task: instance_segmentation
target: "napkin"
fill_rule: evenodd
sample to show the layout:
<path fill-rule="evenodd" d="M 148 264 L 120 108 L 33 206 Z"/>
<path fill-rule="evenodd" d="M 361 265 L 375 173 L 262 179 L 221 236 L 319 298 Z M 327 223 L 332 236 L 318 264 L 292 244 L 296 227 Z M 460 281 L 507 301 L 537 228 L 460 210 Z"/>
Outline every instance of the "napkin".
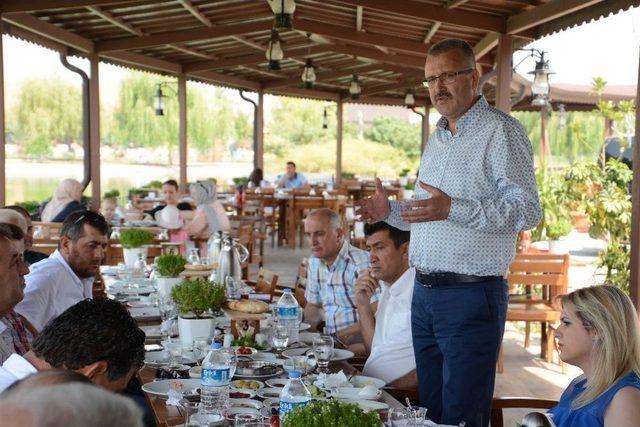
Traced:
<path fill-rule="evenodd" d="M 168 397 L 166 403 L 167 406 L 181 406 L 179 402 L 183 399 L 183 395 L 181 392 L 177 391 L 172 388 L 170 388 L 167 394 Z"/>
<path fill-rule="evenodd" d="M 354 387 L 348 380 L 346 376 L 342 370 L 337 373 L 333 374 L 320 373 L 315 383 L 319 388 L 326 388 L 331 389 L 341 387 Z"/>

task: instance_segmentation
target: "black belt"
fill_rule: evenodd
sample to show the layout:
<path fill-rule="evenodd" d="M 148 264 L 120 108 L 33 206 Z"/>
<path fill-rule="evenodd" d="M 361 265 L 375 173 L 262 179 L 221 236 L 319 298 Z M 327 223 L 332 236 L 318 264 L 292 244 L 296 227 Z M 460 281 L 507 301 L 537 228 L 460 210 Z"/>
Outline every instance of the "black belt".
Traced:
<path fill-rule="evenodd" d="M 502 276 L 480 276 L 461 274 L 449 272 L 445 272 L 423 273 L 417 270 L 416 277 L 422 286 L 430 288 L 459 284 L 467 284 L 478 283 L 501 280 L 505 278 Z"/>

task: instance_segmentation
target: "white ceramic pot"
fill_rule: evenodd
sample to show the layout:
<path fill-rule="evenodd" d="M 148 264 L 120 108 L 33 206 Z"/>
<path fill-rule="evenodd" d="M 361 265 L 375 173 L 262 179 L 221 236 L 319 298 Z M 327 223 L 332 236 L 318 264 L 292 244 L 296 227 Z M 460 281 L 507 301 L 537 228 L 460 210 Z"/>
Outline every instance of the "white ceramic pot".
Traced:
<path fill-rule="evenodd" d="M 146 246 L 136 248 L 132 248 L 128 249 L 123 247 L 123 253 L 124 261 L 127 267 L 133 268 L 135 262 L 138 258 L 139 254 L 143 254 L 146 261 L 148 250 L 148 246 L 144 245 Z"/>
<path fill-rule="evenodd" d="M 407 185 L 408 181 L 408 177 L 406 176 L 399 178 L 399 184 L 404 187 L 405 186 Z"/>
<path fill-rule="evenodd" d="M 186 345 L 192 345 L 194 339 L 200 337 L 210 337 L 214 335 L 215 322 L 215 318 L 185 318 L 179 315 L 178 320 L 178 329 L 181 342 Z"/>
<path fill-rule="evenodd" d="M 553 254 L 565 254 L 569 252 L 568 243 L 566 240 L 550 240 L 549 243 L 549 252 Z"/>
<path fill-rule="evenodd" d="M 182 278 L 166 277 L 161 277 L 159 276 L 155 278 L 158 289 L 159 295 L 164 296 L 170 296 L 172 288 L 183 280 Z"/>
<path fill-rule="evenodd" d="M 403 189 L 403 199 L 406 200 L 412 199 L 414 195 L 414 190 L 405 189 L 404 191 Z"/>

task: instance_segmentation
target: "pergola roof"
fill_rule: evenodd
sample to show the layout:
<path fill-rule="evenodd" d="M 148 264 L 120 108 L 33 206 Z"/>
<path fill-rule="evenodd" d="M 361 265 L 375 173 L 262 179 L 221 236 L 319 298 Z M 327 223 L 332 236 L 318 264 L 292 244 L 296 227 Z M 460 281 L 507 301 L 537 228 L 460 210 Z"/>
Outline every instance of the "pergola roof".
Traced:
<path fill-rule="evenodd" d="M 293 23 L 294 29 L 280 32 L 285 57 L 280 71 L 269 71 L 265 53 L 273 22 L 273 14 L 266 0 L 5 0 L 0 3 L 5 33 L 71 54 L 96 55 L 103 61 L 166 74 L 184 74 L 190 79 L 267 93 L 333 100 L 347 99 L 349 82 L 353 74 L 358 75 L 363 90 L 359 102 L 401 105 L 406 88 L 414 88 L 419 104 L 427 103 L 427 94 L 421 83 L 425 54 L 430 44 L 449 37 L 462 38 L 473 45 L 484 72 L 493 68 L 499 34 L 512 34 L 519 45 L 551 33 L 639 5 L 639 0 L 297 0 Z M 318 79 L 314 89 L 303 89 L 300 78 L 305 58 L 313 58 Z"/>

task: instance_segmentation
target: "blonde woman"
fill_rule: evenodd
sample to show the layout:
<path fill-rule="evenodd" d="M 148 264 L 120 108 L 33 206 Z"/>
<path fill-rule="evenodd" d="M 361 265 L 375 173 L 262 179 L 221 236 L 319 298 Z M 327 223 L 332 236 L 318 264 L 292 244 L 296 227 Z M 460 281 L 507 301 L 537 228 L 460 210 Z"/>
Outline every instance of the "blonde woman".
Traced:
<path fill-rule="evenodd" d="M 561 324 L 556 333 L 561 360 L 582 369 L 583 374 L 575 379 L 564 392 L 558 405 L 550 410 L 553 422 L 559 427 L 640 427 L 640 336 L 637 314 L 628 296 L 616 287 L 602 285 L 584 288 L 560 297 L 562 308 Z"/>
<path fill-rule="evenodd" d="M 74 179 L 64 179 L 60 183 L 55 191 L 51 200 L 46 205 L 42 213 L 41 218 L 43 222 L 64 222 L 65 218 L 71 213 L 80 210 L 86 210 L 86 207 L 80 203 L 83 191 L 82 184 L 78 181 Z"/>

